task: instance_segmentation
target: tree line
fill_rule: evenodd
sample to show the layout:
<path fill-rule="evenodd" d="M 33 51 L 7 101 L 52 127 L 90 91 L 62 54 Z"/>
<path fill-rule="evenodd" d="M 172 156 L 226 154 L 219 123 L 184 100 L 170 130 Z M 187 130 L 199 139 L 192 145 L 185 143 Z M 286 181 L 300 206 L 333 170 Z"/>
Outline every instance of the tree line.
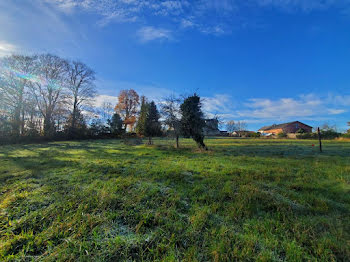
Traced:
<path fill-rule="evenodd" d="M 2 137 L 14 138 L 42 136 L 46 138 L 50 138 L 54 137 L 56 133 L 63 130 L 71 136 L 75 136 L 82 117 L 82 110 L 89 105 L 96 92 L 94 83 L 95 79 L 95 72 L 83 63 L 78 61 L 69 61 L 54 55 L 48 54 L 30 56 L 14 55 L 0 59 L 0 82 L 0 133 Z"/>
<path fill-rule="evenodd" d="M 196 94 L 182 98 L 172 95 L 163 99 L 160 105 L 160 112 L 154 101 L 149 101 L 144 95 L 140 98 L 135 90 L 130 89 L 121 91 L 118 97 L 118 102 L 115 108 L 115 111 L 111 119 L 108 123 L 112 129 L 111 133 L 115 135 L 122 135 L 127 132 L 131 133 L 135 132 L 140 137 L 148 137 L 148 144 L 152 145 L 152 137 L 157 137 L 167 135 L 174 137 L 176 142 L 176 148 L 179 148 L 179 136 L 192 137 L 199 147 L 203 149 L 208 149 L 204 143 L 204 138 L 203 129 L 205 125 L 204 115 L 201 108 L 201 98 Z"/>
<path fill-rule="evenodd" d="M 173 136 L 176 142 L 176 147 L 179 147 L 179 136 L 192 137 L 200 147 L 205 149 L 203 129 L 205 125 L 204 115 L 201 109 L 201 98 L 196 94 L 185 97 L 179 97 L 171 96 L 166 98 L 159 104 L 160 111 L 154 101 L 150 101 L 144 96 L 139 96 L 134 89 L 120 91 L 115 107 L 109 103 L 105 103 L 97 109 L 94 105 L 94 99 L 97 93 L 96 80 L 96 74 L 91 68 L 82 62 L 74 60 L 68 60 L 52 54 L 43 54 L 39 55 L 12 55 L 0 59 L 0 143 L 26 142 L 48 140 L 97 138 L 106 137 L 120 137 L 132 134 L 148 138 L 148 143 L 152 145 L 152 137 L 161 136 L 167 134 Z"/>

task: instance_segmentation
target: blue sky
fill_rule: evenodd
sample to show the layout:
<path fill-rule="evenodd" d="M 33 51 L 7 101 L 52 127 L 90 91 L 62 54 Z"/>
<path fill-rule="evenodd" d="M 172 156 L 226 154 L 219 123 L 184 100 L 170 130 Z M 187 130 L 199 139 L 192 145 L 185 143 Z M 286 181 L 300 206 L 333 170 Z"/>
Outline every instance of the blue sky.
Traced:
<path fill-rule="evenodd" d="M 120 89 L 131 88 L 157 101 L 172 93 L 181 94 L 199 93 L 204 99 L 204 109 L 208 115 L 218 114 L 222 119 L 244 120 L 252 130 L 268 124 L 299 120 L 315 127 L 324 123 L 336 124 L 342 130 L 346 130 L 346 122 L 350 120 L 350 0 L 222 0 L 170 1 L 148 0 L 0 0 L 0 56 L 12 53 L 32 53 L 51 52 L 70 59 L 78 59 L 86 63 L 97 72 L 99 94 L 98 103 L 105 100 L 115 103 Z"/>

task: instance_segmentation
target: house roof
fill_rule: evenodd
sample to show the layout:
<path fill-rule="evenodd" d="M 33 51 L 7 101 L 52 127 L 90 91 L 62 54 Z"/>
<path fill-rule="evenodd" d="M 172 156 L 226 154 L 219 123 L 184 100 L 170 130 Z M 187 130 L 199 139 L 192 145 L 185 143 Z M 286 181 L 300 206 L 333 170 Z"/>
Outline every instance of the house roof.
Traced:
<path fill-rule="evenodd" d="M 273 126 L 265 126 L 261 128 L 257 131 L 263 131 L 271 129 L 272 128 L 269 128 Z"/>
<path fill-rule="evenodd" d="M 312 128 L 312 127 L 299 121 L 292 121 L 294 122 L 290 122 L 276 125 L 276 124 L 269 126 L 265 126 L 259 129 L 259 131 L 266 131 L 276 129 L 282 129 L 288 126 L 289 125 L 297 123 L 300 123 L 311 128 Z"/>

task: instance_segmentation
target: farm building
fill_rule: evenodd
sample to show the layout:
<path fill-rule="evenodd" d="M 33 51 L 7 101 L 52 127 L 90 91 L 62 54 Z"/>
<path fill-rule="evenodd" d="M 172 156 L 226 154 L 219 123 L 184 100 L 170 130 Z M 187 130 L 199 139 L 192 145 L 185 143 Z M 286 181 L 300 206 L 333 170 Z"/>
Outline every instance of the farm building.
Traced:
<path fill-rule="evenodd" d="M 229 136 L 230 135 L 228 131 L 220 131 L 220 136 Z"/>
<path fill-rule="evenodd" d="M 218 127 L 219 123 L 219 121 L 218 120 L 214 118 L 215 119 L 205 119 L 205 124 L 207 125 L 203 128 L 203 132 L 205 136 L 213 136 L 220 135 L 220 131 Z"/>
<path fill-rule="evenodd" d="M 282 124 L 267 126 L 263 127 L 258 130 L 260 133 L 265 134 L 267 135 L 272 134 L 276 135 L 280 133 L 293 134 L 297 133 L 301 131 L 307 133 L 311 133 L 312 131 L 312 127 L 303 123 L 298 121 L 293 121 L 295 122 L 291 122 Z"/>
<path fill-rule="evenodd" d="M 248 134 L 251 134 L 256 133 L 254 131 L 242 130 L 238 131 L 235 131 L 231 133 L 231 136 L 236 137 L 246 137 L 250 135 Z"/>

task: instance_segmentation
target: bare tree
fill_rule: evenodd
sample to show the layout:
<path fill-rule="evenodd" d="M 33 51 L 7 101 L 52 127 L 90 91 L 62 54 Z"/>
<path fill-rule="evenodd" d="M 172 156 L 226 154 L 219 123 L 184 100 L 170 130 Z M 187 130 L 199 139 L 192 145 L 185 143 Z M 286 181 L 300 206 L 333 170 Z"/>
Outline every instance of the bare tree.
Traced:
<path fill-rule="evenodd" d="M 76 124 L 77 118 L 81 110 L 84 105 L 90 105 L 91 99 L 95 96 L 96 92 L 94 83 L 95 79 L 95 72 L 82 62 L 74 61 L 67 65 L 68 67 L 68 92 L 69 100 L 72 105 L 71 119 L 70 128 L 71 128 L 70 132 L 74 132 L 76 128 Z"/>
<path fill-rule="evenodd" d="M 100 114 L 102 118 L 105 121 L 103 122 L 107 122 L 109 118 L 110 120 L 114 113 L 114 111 L 112 103 L 108 102 L 103 102 L 102 105 L 100 112 Z"/>
<path fill-rule="evenodd" d="M 65 103 L 59 103 L 56 108 L 56 109 L 53 114 L 53 120 L 55 123 L 55 128 L 56 132 L 59 132 L 64 130 L 64 123 L 66 123 L 68 119 L 72 119 L 69 117 L 72 116 L 70 111 L 67 107 Z M 70 125 L 69 126 L 70 128 Z"/>
<path fill-rule="evenodd" d="M 35 56 L 12 55 L 1 59 L 0 85 L 1 103 L 3 108 L 6 110 L 12 120 L 12 126 L 13 134 L 17 135 L 24 134 L 25 122 L 25 114 L 26 112 L 25 107 L 28 94 L 28 85 L 31 79 L 34 68 L 33 65 L 36 58 Z"/>
<path fill-rule="evenodd" d="M 247 130 L 247 123 L 243 121 L 237 121 L 236 124 L 236 130 L 239 131 L 243 131 Z"/>
<path fill-rule="evenodd" d="M 236 131 L 236 124 L 234 120 L 231 120 L 226 123 L 226 128 L 229 133 L 231 133 L 235 131 Z"/>
<path fill-rule="evenodd" d="M 67 61 L 54 55 L 48 54 L 39 56 L 36 62 L 36 79 L 31 81 L 31 87 L 32 93 L 35 98 L 39 110 L 44 120 L 44 136 L 52 136 L 55 131 L 54 126 L 54 121 L 53 117 L 56 109 L 59 104 L 64 102 L 65 96 L 63 93 L 65 91 L 67 82 L 67 71 L 68 65 Z"/>
<path fill-rule="evenodd" d="M 44 134 L 46 137 L 51 136 L 57 131 L 61 131 L 72 126 L 74 128 L 79 125 L 77 117 L 81 123 L 85 118 L 81 113 L 81 109 L 88 110 L 89 103 L 95 94 L 95 85 L 94 87 L 95 74 L 91 69 L 81 62 L 69 62 L 57 56 L 49 54 L 42 54 L 44 55 L 32 56 L 13 55 L 6 57 L 0 59 L 0 111 L 1 121 L 0 125 L 7 125 L 1 130 L 6 130 L 7 134 L 20 135 Z M 62 125 L 69 119 L 70 125 Z"/>
<path fill-rule="evenodd" d="M 245 131 L 247 128 L 247 123 L 243 121 L 239 121 L 235 122 L 234 120 L 229 120 L 231 121 L 228 121 L 226 125 L 227 131 L 231 132 L 238 131 Z"/>
<path fill-rule="evenodd" d="M 26 111 L 27 117 L 28 119 L 26 124 L 27 128 L 26 131 L 26 135 L 31 136 L 35 136 L 40 134 L 41 126 L 41 115 L 38 109 L 36 101 L 34 97 L 30 96 L 27 101 L 26 104 Z"/>
<path fill-rule="evenodd" d="M 334 125 L 329 124 L 331 123 L 326 122 L 321 126 L 321 130 L 326 131 L 333 131 L 337 132 L 337 127 L 334 123 Z"/>
<path fill-rule="evenodd" d="M 181 133 L 181 112 L 180 107 L 182 100 L 178 98 L 173 95 L 170 96 L 163 99 L 165 100 L 161 103 L 161 112 L 165 120 L 164 122 L 168 127 L 169 130 L 174 134 L 176 141 L 176 148 L 179 148 L 179 137 Z"/>

